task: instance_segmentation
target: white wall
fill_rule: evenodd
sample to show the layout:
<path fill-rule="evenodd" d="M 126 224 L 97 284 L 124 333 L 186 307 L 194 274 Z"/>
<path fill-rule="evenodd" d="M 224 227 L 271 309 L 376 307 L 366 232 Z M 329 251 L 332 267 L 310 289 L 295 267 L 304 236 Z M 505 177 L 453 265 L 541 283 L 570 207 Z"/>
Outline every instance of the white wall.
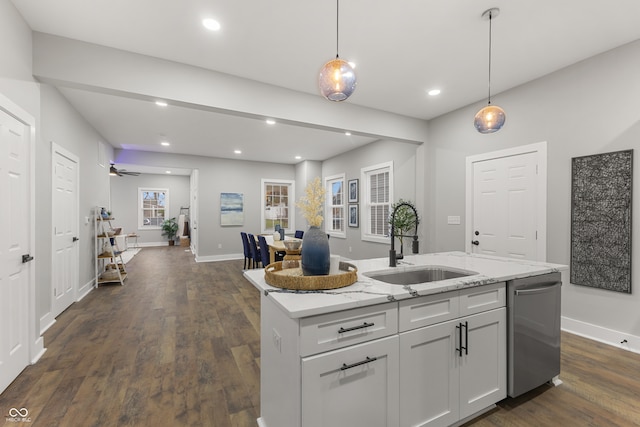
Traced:
<path fill-rule="evenodd" d="M 138 228 L 138 188 L 165 188 L 169 190 L 169 211 L 166 218 L 178 217 L 181 207 L 189 207 L 190 201 L 190 176 L 151 174 L 143 174 L 139 176 L 116 176 L 110 177 L 111 185 L 111 211 L 116 220 L 112 222 L 114 227 L 123 227 L 123 233 L 138 233 L 137 241 L 142 247 L 146 244 L 153 245 L 167 245 L 167 237 L 162 235 L 162 230 L 142 230 Z"/>
<path fill-rule="evenodd" d="M 446 226 L 446 215 L 459 215 L 464 218 L 464 194 L 465 156 L 543 141 L 548 141 L 548 178 L 547 249 L 548 261 L 563 264 L 570 264 L 570 181 L 572 157 L 634 148 L 637 167 L 640 147 L 640 40 L 627 45 L 584 61 L 492 98 L 493 103 L 504 108 L 507 116 L 505 127 L 495 134 L 479 135 L 473 127 L 473 117 L 484 103 L 467 107 L 430 121 L 428 158 L 431 186 L 425 192 L 432 192 L 434 208 L 433 231 L 435 235 L 435 250 L 465 250 L 464 226 Z M 563 326 L 616 343 L 629 334 L 635 337 L 631 346 L 640 351 L 640 274 L 640 259 L 637 255 L 640 244 L 640 175 L 636 166 L 634 180 L 633 239 L 634 253 L 632 294 L 624 294 L 565 283 L 563 287 Z"/>

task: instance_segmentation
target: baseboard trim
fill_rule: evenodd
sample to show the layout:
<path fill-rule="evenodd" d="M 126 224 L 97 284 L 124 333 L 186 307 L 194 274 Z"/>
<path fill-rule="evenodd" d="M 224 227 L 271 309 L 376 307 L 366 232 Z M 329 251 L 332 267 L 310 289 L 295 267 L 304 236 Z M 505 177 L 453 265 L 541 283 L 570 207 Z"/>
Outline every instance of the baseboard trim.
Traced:
<path fill-rule="evenodd" d="M 225 254 L 223 255 L 219 255 L 200 257 L 196 256 L 195 261 L 199 263 L 200 262 L 214 262 L 221 261 L 236 260 L 240 260 L 244 259 L 244 254 Z"/>
<path fill-rule="evenodd" d="M 44 335 L 45 332 L 56 322 L 55 318 L 52 317 L 52 314 L 53 313 L 49 312 L 40 318 L 40 335 Z"/>
<path fill-rule="evenodd" d="M 577 320 L 562 316 L 561 319 L 561 330 L 609 345 L 629 351 L 640 354 L 640 337 L 591 324 Z"/>
<path fill-rule="evenodd" d="M 44 340 L 42 336 L 39 337 L 34 341 L 32 351 L 31 364 L 33 364 L 37 363 L 42 356 L 43 356 L 46 351 L 46 348 L 44 348 Z"/>
<path fill-rule="evenodd" d="M 78 290 L 78 295 L 79 295 L 76 300 L 76 302 L 80 301 L 85 297 L 94 289 L 95 285 L 95 279 L 92 279 L 83 286 Z"/>

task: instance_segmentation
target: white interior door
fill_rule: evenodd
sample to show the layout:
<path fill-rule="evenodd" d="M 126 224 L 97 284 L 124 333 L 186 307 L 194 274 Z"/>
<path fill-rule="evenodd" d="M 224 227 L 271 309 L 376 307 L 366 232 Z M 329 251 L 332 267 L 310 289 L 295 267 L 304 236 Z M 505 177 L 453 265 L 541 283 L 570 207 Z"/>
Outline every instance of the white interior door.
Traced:
<path fill-rule="evenodd" d="M 0 392 L 2 392 L 29 363 L 30 302 L 31 294 L 32 267 L 29 261 L 32 237 L 31 211 L 30 152 L 30 127 L 0 109 L 0 198 L 3 202 L 3 206 L 0 210 L 0 222 L 4 227 L 3 237 L 0 241 Z"/>
<path fill-rule="evenodd" d="M 53 204 L 52 211 L 53 228 L 52 293 L 52 313 L 55 318 L 75 301 L 78 287 L 78 269 L 79 257 L 77 240 L 78 230 L 78 158 L 74 155 L 56 144 L 52 143 Z"/>
<path fill-rule="evenodd" d="M 190 208 L 189 212 L 190 216 L 190 243 L 192 252 L 194 253 L 197 258 L 198 254 L 198 170 L 194 169 L 191 174 L 190 181 Z"/>
<path fill-rule="evenodd" d="M 507 257 L 542 261 L 546 260 L 546 144 L 541 143 L 514 149 L 474 156 L 467 159 L 467 252 Z"/>

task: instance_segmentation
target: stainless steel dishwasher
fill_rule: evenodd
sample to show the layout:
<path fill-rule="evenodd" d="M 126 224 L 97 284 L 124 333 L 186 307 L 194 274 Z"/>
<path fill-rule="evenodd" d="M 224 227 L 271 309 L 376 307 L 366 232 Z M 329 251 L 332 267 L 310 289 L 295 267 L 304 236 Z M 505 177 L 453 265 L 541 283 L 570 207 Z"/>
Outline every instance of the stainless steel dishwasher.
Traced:
<path fill-rule="evenodd" d="M 508 303 L 508 395 L 512 397 L 518 396 L 551 380 L 560 373 L 560 333 L 561 277 L 560 273 L 551 273 L 542 275 L 507 281 Z"/>

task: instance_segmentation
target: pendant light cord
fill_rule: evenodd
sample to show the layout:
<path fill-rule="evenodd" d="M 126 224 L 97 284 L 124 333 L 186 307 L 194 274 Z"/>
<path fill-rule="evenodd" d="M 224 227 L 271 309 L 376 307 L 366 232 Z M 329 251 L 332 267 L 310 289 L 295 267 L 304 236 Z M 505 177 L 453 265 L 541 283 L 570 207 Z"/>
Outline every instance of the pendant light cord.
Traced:
<path fill-rule="evenodd" d="M 492 104 L 491 103 L 491 68 L 492 46 L 492 16 L 493 12 L 491 10 L 489 13 L 489 51 L 488 74 L 488 105 Z"/>
<path fill-rule="evenodd" d="M 336 59 L 340 58 L 339 57 L 338 53 L 339 49 L 339 0 L 336 0 L 337 5 L 336 10 Z"/>

